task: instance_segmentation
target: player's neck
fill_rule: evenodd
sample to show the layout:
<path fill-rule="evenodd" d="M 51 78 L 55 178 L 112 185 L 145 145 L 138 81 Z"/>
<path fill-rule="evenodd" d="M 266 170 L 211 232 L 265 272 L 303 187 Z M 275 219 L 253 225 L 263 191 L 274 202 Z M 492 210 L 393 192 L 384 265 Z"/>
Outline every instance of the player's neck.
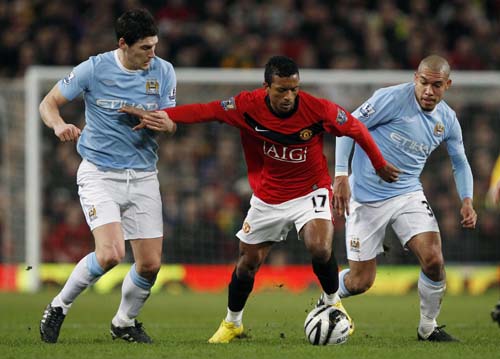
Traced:
<path fill-rule="evenodd" d="M 122 66 L 124 68 L 129 71 L 137 71 L 133 67 L 127 60 L 125 53 L 119 47 L 117 50 L 117 54 L 118 60 Z"/>

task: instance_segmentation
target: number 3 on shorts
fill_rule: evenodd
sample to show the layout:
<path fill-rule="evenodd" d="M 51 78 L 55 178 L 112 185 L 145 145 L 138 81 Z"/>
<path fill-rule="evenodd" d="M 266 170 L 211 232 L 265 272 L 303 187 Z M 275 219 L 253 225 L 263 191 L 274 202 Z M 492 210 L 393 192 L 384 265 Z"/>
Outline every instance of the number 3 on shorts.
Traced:
<path fill-rule="evenodd" d="M 428 214 L 430 217 L 434 217 L 434 214 L 430 206 L 427 201 L 421 201 L 421 202 L 426 208 L 428 212 Z"/>

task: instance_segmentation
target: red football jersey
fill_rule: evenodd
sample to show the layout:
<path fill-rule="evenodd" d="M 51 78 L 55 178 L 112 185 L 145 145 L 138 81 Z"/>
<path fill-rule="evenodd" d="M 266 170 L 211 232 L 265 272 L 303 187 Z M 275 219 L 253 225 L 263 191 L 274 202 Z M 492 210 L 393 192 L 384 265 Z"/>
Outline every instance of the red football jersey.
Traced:
<path fill-rule="evenodd" d="M 180 123 L 192 123 L 216 120 L 226 123 L 239 129 L 248 170 L 249 183 L 255 195 L 266 203 L 277 204 L 303 196 L 318 188 L 330 188 L 332 182 L 328 172 L 326 159 L 323 153 L 323 136 L 325 132 L 338 136 L 346 135 L 355 139 L 368 153 L 376 170 L 387 164 L 364 125 L 341 107 L 325 99 L 319 99 L 303 91 L 297 96 L 295 110 L 286 116 L 280 116 L 272 110 L 264 88 L 249 92 L 242 92 L 236 96 L 224 101 L 216 101 L 204 104 L 185 105 L 164 109 L 173 121 Z"/>

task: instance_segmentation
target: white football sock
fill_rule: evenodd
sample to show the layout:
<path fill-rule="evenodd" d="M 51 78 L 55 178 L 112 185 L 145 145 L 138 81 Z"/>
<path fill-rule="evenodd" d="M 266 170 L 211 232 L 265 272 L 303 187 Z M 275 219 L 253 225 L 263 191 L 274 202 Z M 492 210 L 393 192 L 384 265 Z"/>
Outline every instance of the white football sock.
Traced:
<path fill-rule="evenodd" d="M 337 303 L 340 299 L 339 295 L 337 293 L 339 292 L 336 292 L 332 294 L 328 294 L 325 292 L 323 292 L 323 297 L 322 297 L 326 305 L 333 305 Z"/>
<path fill-rule="evenodd" d="M 61 291 L 53 300 L 50 304 L 54 307 L 62 307 L 65 316 L 77 296 L 89 286 L 97 281 L 104 273 L 98 262 L 97 262 L 94 251 L 80 260 L 72 272 Z"/>
<path fill-rule="evenodd" d="M 243 310 L 236 312 L 231 311 L 228 307 L 227 309 L 227 314 L 225 320 L 225 321 L 234 323 L 237 327 L 241 326 L 242 322 Z"/>
<path fill-rule="evenodd" d="M 348 297 L 352 295 L 347 288 L 344 281 L 346 274 L 350 272 L 350 269 L 349 268 L 342 270 L 339 274 L 339 287 L 338 292 L 337 292 L 340 298 L 344 298 Z"/>
<path fill-rule="evenodd" d="M 119 327 L 129 327 L 135 325 L 135 320 L 151 292 L 151 287 L 153 286 L 154 282 L 153 283 L 142 277 L 136 272 L 135 264 L 134 263 L 124 279 L 122 286 L 122 297 L 118 311 L 112 320 L 112 324 Z"/>
<path fill-rule="evenodd" d="M 439 314 L 441 307 L 441 302 L 445 292 L 446 286 L 445 280 L 437 282 L 431 280 L 421 271 L 418 282 L 418 290 L 420 298 L 420 321 L 418 331 L 421 336 L 425 338 L 432 333 L 437 324 L 436 320 Z"/>

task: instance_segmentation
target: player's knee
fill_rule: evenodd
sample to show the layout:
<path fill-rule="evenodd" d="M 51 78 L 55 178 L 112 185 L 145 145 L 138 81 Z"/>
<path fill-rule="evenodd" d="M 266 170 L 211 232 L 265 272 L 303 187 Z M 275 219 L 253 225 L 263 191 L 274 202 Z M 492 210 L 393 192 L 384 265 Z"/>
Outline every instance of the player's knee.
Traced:
<path fill-rule="evenodd" d="M 137 272 L 140 276 L 148 279 L 151 280 L 156 277 L 160 269 L 161 265 L 160 263 L 146 263 L 140 264 L 136 263 L 136 270 Z"/>
<path fill-rule="evenodd" d="M 370 273 L 360 273 L 354 274 L 350 272 L 345 278 L 346 283 L 345 284 L 348 290 L 352 294 L 360 294 L 365 292 L 371 288 L 375 280 L 375 276 Z"/>
<path fill-rule="evenodd" d="M 330 259 L 333 254 L 332 253 L 331 249 L 326 246 L 318 246 L 310 249 L 311 256 L 313 261 L 319 263 L 327 263 Z"/>
<path fill-rule="evenodd" d="M 250 280 L 254 279 L 255 276 L 259 269 L 261 265 L 262 264 L 258 261 L 240 261 L 237 266 L 236 271 L 238 278 L 245 280 Z"/>
<path fill-rule="evenodd" d="M 123 260 L 125 254 L 124 251 L 121 251 L 115 248 L 110 248 L 110 249 L 103 251 L 102 255 L 100 256 L 102 260 L 101 264 L 106 271 L 112 268 L 118 264 Z"/>
<path fill-rule="evenodd" d="M 438 281 L 443 279 L 444 275 L 444 261 L 441 254 L 436 254 L 422 259 L 422 271 L 432 280 Z"/>

